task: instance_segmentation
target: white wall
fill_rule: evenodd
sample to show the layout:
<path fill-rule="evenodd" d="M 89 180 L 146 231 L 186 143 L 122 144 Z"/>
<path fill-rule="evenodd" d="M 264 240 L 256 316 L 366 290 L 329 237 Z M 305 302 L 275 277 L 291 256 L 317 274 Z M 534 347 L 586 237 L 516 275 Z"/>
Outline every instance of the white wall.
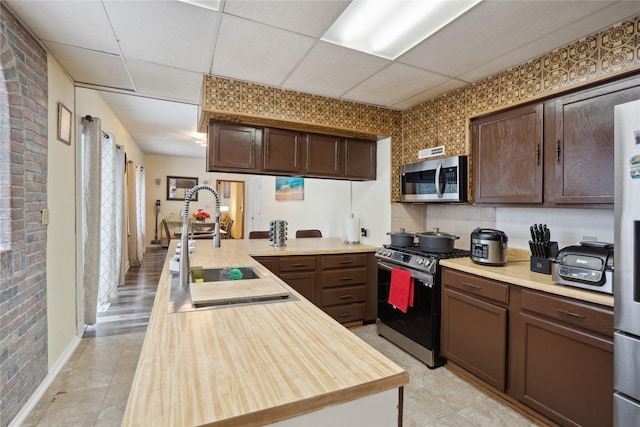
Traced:
<path fill-rule="evenodd" d="M 352 211 L 360 219 L 361 225 L 369 230 L 369 237 L 362 238 L 361 242 L 375 245 L 380 244 L 389 227 L 390 217 L 390 139 L 378 141 L 377 172 L 377 181 L 355 182 L 351 185 L 349 181 L 325 179 L 305 179 L 305 195 L 302 201 L 275 201 L 275 177 L 250 175 L 206 172 L 205 160 L 151 155 L 145 155 L 147 210 L 147 240 L 149 244 L 155 238 L 155 202 L 158 198 L 161 202 L 159 220 L 172 216 L 177 220 L 184 205 L 183 201 L 166 201 L 166 176 L 199 177 L 199 183 L 206 181 L 214 188 L 216 179 L 245 181 L 245 238 L 250 230 L 266 230 L 270 220 L 279 219 L 287 220 L 288 224 L 289 238 L 295 238 L 295 230 L 310 228 L 320 229 L 325 237 L 345 237 L 345 222 Z M 201 207 L 212 214 L 214 200 L 212 196 L 200 191 L 198 201 L 189 204 L 191 212 Z M 158 177 L 161 181 L 160 185 L 154 184 Z"/>
<path fill-rule="evenodd" d="M 58 362 L 77 335 L 76 274 L 76 256 L 75 175 L 75 165 L 76 127 L 72 131 L 72 144 L 68 145 L 57 140 L 58 102 L 62 102 L 72 113 L 75 109 L 74 88 L 72 83 L 56 60 L 49 53 L 48 57 L 48 119 L 49 123 L 48 138 L 47 203 L 50 215 L 50 222 L 47 228 L 47 305 L 48 363 L 49 371 Z"/>

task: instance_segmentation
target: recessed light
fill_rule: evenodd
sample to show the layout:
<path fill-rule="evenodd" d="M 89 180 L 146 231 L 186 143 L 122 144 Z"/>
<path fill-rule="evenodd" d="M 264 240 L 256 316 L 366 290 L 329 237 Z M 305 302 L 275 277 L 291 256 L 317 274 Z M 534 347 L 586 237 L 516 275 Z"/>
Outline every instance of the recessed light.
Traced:
<path fill-rule="evenodd" d="M 482 0 L 462 0 L 458 1 L 446 0 L 358 0 L 351 3 L 323 36 L 322 40 L 342 46 L 388 59 L 395 59 L 437 31 L 480 2 Z"/>

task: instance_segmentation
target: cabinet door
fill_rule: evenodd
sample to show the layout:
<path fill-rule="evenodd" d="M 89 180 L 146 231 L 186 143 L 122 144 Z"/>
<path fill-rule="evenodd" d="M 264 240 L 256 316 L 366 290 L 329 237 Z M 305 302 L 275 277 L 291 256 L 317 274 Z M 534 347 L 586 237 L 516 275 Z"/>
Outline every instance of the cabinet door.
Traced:
<path fill-rule="evenodd" d="M 264 133 L 263 150 L 263 170 L 270 172 L 279 172 L 300 173 L 302 170 L 301 153 L 301 136 L 300 132 L 271 128 L 265 128 Z"/>
<path fill-rule="evenodd" d="M 285 273 L 281 273 L 279 277 L 290 286 L 311 302 L 317 305 L 317 301 L 315 299 L 316 275 L 315 271 L 305 271 L 303 272 Z"/>
<path fill-rule="evenodd" d="M 208 171 L 217 171 L 215 170 L 246 172 L 253 172 L 260 171 L 261 167 L 256 160 L 256 154 L 258 141 L 258 137 L 261 137 L 261 131 L 253 127 L 230 123 L 211 121 L 209 127 L 209 137 L 207 153 L 207 159 Z"/>
<path fill-rule="evenodd" d="M 520 313 L 520 342 L 518 399 L 535 410 L 562 425 L 599 426 L 611 425 L 613 420 L 613 342 L 603 337 L 586 333 L 540 317 Z"/>
<path fill-rule="evenodd" d="M 614 105 L 640 99 L 640 78 L 634 78 L 559 98 L 555 102 L 555 140 L 546 142 L 553 144 L 553 152 L 546 155 L 547 167 L 553 169 L 555 180 L 548 188 L 556 191 L 548 196 L 557 204 L 612 204 L 614 189 Z"/>
<path fill-rule="evenodd" d="M 270 257 L 266 256 L 268 257 L 254 257 L 254 259 L 268 269 L 268 270 L 277 275 L 279 274 L 279 259 L 276 257 Z"/>
<path fill-rule="evenodd" d="M 305 172 L 311 176 L 317 176 L 338 177 L 343 174 L 343 170 L 341 158 L 341 138 L 334 136 L 307 133 L 305 145 L 306 145 L 306 162 Z"/>
<path fill-rule="evenodd" d="M 441 333 L 442 355 L 478 377 L 497 389 L 504 392 L 506 387 L 506 356 L 507 326 L 507 309 L 449 289 L 444 287 L 442 298 L 442 329 Z"/>
<path fill-rule="evenodd" d="M 351 139 L 345 139 L 345 177 L 366 180 L 376 180 L 376 155 L 377 143 L 374 141 Z"/>
<path fill-rule="evenodd" d="M 473 174 L 474 203 L 541 203 L 543 194 L 542 180 L 543 176 L 542 154 L 543 146 L 543 104 L 522 107 L 474 120 L 472 124 Z"/>

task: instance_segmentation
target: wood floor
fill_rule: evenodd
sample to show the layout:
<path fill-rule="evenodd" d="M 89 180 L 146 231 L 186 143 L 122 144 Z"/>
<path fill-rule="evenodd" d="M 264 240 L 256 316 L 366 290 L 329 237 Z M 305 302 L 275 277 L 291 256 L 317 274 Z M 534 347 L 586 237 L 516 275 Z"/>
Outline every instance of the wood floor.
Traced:
<path fill-rule="evenodd" d="M 146 332 L 147 327 L 159 279 L 166 256 L 167 250 L 157 247 L 148 247 L 143 260 L 139 268 L 130 268 L 125 276 L 125 286 L 117 287 L 117 296 L 105 311 L 97 313 L 97 325 L 86 326 L 84 331 L 83 338 L 91 338 L 140 332 Z"/>

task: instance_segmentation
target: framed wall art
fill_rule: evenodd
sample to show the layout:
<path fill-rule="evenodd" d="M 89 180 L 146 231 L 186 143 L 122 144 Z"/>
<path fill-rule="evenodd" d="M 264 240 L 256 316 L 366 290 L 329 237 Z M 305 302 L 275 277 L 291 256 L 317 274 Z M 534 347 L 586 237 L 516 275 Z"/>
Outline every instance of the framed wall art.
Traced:
<path fill-rule="evenodd" d="M 187 191 L 197 185 L 198 185 L 198 178 L 186 177 L 171 176 L 167 176 L 167 200 L 185 200 L 186 194 Z M 198 195 L 196 192 L 191 199 L 191 201 L 198 201 Z"/>
<path fill-rule="evenodd" d="M 57 139 L 69 145 L 71 144 L 72 128 L 72 114 L 70 110 L 66 108 L 62 102 L 58 102 L 58 118 Z"/>

